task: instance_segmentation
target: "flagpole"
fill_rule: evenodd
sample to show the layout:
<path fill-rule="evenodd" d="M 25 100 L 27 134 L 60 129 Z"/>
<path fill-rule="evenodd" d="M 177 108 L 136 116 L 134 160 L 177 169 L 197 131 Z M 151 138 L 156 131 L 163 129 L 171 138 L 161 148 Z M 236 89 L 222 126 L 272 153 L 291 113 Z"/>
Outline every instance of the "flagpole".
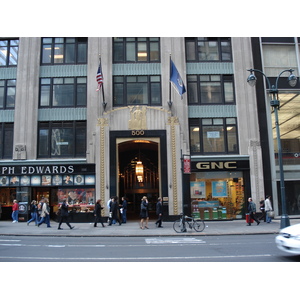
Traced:
<path fill-rule="evenodd" d="M 171 95 L 171 79 L 170 81 L 171 77 L 171 55 L 170 53 L 169 60 L 169 99 L 168 104 L 170 111 L 172 106 Z"/>
<path fill-rule="evenodd" d="M 104 111 L 105 111 L 107 103 L 105 101 L 104 85 L 104 84 L 104 79 L 101 85 L 102 89 L 102 96 L 103 100 L 102 104 Z M 101 59 L 101 54 L 99 54 L 99 65 L 101 68 L 102 76 L 103 78 L 103 73 Z"/>

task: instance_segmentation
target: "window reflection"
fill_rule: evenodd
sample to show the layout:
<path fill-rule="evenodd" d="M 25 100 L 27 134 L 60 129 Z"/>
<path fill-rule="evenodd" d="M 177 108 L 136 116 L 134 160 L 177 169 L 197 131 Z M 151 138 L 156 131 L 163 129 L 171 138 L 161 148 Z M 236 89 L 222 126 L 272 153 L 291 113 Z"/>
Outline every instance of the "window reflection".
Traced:
<path fill-rule="evenodd" d="M 18 50 L 19 40 L 0 40 L 0 66 L 12 66 L 17 65 L 18 55 Z"/>

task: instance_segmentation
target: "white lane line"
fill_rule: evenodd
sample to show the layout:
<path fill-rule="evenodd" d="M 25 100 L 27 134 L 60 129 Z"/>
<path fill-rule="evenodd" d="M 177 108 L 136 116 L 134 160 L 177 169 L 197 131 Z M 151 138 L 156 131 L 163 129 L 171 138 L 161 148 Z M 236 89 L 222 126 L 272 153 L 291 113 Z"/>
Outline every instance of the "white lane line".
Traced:
<path fill-rule="evenodd" d="M 105 247 L 105 245 L 58 245 L 36 245 L 18 244 L 0 244 L 0 246 L 8 246 L 15 247 L 13 246 L 20 247 L 44 247 L 57 248 L 74 247 L 92 247 L 90 248 L 97 247 Z"/>
<path fill-rule="evenodd" d="M 148 244 L 197 244 L 202 243 L 200 244 L 206 243 L 206 242 L 200 239 L 194 238 L 146 238 L 145 241 Z"/>
<path fill-rule="evenodd" d="M 259 255 L 240 255 L 218 256 L 192 256 L 180 257 L 176 256 L 172 257 L 173 256 L 163 257 L 109 257 L 105 258 L 101 257 L 66 257 L 22 257 L 4 256 L 0 256 L 0 259 L 11 259 L 32 260 L 72 260 L 76 261 L 77 260 L 81 261 L 90 260 L 108 261 L 129 260 L 178 260 L 201 259 L 220 259 L 237 258 L 235 259 L 242 258 L 247 258 L 268 257 L 272 257 L 272 255 L 270 254 L 261 254 Z"/>
<path fill-rule="evenodd" d="M 1 240 L 0 238 L 0 242 L 19 242 L 22 240 Z"/>

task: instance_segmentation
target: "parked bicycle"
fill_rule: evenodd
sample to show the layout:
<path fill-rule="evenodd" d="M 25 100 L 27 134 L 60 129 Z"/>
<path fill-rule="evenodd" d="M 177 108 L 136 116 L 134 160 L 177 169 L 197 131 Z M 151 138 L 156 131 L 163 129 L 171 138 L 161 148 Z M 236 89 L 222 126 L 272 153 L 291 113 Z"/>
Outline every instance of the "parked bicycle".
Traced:
<path fill-rule="evenodd" d="M 185 215 L 181 213 L 180 218 L 180 219 L 175 221 L 173 225 L 173 229 L 178 233 L 182 233 L 187 231 L 187 228 L 193 229 L 198 232 L 204 231 L 205 225 L 204 221 L 200 219 L 196 219 L 193 217 L 185 216 Z"/>

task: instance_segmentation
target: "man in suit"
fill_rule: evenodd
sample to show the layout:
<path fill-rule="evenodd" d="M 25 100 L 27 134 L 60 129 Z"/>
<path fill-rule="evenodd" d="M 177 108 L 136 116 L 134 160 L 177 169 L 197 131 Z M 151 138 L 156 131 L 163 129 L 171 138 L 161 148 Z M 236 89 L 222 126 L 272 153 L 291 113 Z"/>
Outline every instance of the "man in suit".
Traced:
<path fill-rule="evenodd" d="M 163 227 L 162 224 L 163 206 L 162 208 L 162 200 L 159 196 L 158 201 L 156 205 L 156 214 L 158 215 L 158 219 L 155 224 L 156 224 L 157 227 Z"/>

